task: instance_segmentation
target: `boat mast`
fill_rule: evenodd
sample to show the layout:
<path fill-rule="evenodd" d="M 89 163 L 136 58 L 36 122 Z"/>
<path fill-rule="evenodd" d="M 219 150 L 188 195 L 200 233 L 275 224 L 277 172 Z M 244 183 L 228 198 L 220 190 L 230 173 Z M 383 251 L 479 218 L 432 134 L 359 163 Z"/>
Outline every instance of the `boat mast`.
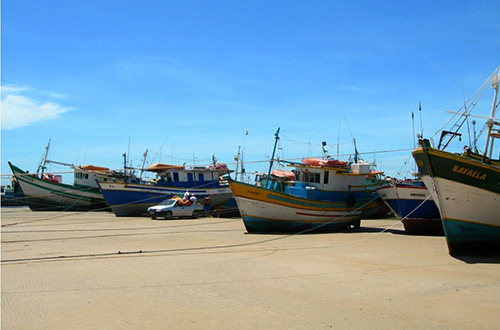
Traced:
<path fill-rule="evenodd" d="M 235 180 L 237 180 L 238 176 L 239 165 L 240 153 L 241 146 L 239 146 L 238 149 L 238 151 L 234 158 L 235 162 L 236 160 L 235 176 Z"/>
<path fill-rule="evenodd" d="M 123 172 L 124 176 L 126 182 L 127 180 L 127 155 L 126 153 L 122 153 L 124 154 L 122 155 L 124 159 L 124 174 Z"/>
<path fill-rule="evenodd" d="M 241 154 L 241 161 L 240 159 L 241 164 L 240 179 L 240 181 L 244 181 L 245 168 L 244 167 L 244 153 L 242 149 Z"/>
<path fill-rule="evenodd" d="M 244 145 L 241 151 L 241 170 L 240 179 L 243 183 L 244 179 L 244 175 L 246 174 L 246 170 L 244 164 L 244 156 L 246 145 L 246 139 L 249 133 L 249 131 L 245 131 L 245 134 Z"/>
<path fill-rule="evenodd" d="M 47 158 L 50 146 L 51 139 L 50 141 L 50 138 L 46 147 L 45 146 L 45 151 L 41 159 L 36 172 L 39 175 L 41 170 L 42 175 L 46 169 Z"/>
<path fill-rule="evenodd" d="M 144 172 L 144 171 L 146 159 L 148 153 L 148 149 L 146 149 L 145 153 L 143 155 L 143 162 L 141 167 L 141 171 L 140 178 L 141 180 Z"/>
<path fill-rule="evenodd" d="M 278 141 L 279 141 L 279 133 L 280 129 L 279 126 L 275 134 L 275 142 L 272 155 L 270 162 L 266 184 L 266 188 L 268 188 L 270 181 L 270 177 L 273 164 Z"/>
<path fill-rule="evenodd" d="M 494 96 L 491 110 L 490 117 L 487 121 L 487 132 L 484 150 L 483 153 L 483 162 L 485 161 L 488 153 L 489 144 L 491 139 L 493 139 L 492 135 L 491 135 L 493 127 L 495 124 L 495 115 L 497 104 L 498 91 L 499 85 L 499 74 L 498 69 L 492 74 L 491 81 L 491 86 L 494 90 Z M 489 152 L 489 158 L 490 160 L 492 155 L 493 149 L 493 140 L 491 143 L 491 148 Z"/>

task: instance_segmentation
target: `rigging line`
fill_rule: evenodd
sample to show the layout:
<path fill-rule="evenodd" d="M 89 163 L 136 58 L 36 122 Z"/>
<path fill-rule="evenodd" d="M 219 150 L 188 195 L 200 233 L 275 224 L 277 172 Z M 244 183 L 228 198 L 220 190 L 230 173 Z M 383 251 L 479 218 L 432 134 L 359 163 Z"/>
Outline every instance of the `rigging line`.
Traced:
<path fill-rule="evenodd" d="M 63 210 L 58 212 L 56 215 L 44 218 L 9 224 L 2 224 L 1 227 L 7 227 L 29 223 L 66 217 L 73 215 L 79 215 L 86 214 L 92 212 L 98 212 L 109 209 L 111 207 L 108 206 L 100 208 L 86 211 L 76 212 L 69 214 L 60 214 L 66 211 Z M 169 193 L 167 194 L 161 194 L 151 197 L 120 204 L 115 205 L 117 206 L 121 206 L 149 201 L 154 199 L 161 198 L 168 198 L 176 194 Z M 190 188 L 191 190 L 196 188 Z M 49 205 L 51 204 L 46 204 Z"/>
<path fill-rule="evenodd" d="M 9 227 L 19 225 L 23 225 L 29 223 L 55 219 L 62 218 L 74 215 L 79 215 L 86 214 L 90 212 L 94 212 L 101 211 L 108 209 L 109 209 L 109 206 L 93 210 L 85 211 L 80 211 L 82 212 L 75 211 L 71 213 L 70 214 L 66 213 L 69 208 L 73 206 L 79 199 L 72 204 L 59 211 L 54 215 L 47 217 L 20 222 L 18 222 L 7 224 L 2 224 L 1 227 Z M 52 204 L 51 204 L 47 204 L 45 205 L 52 206 Z M 29 197 L 25 198 L 29 201 Z"/>
<path fill-rule="evenodd" d="M 429 196 L 428 196 L 414 209 L 404 217 L 401 220 L 401 221 L 406 219 L 412 214 L 426 202 L 431 196 L 430 194 Z"/>
<path fill-rule="evenodd" d="M 437 135 L 437 134 L 443 130 L 454 120 L 456 116 L 459 116 L 459 114 L 460 110 L 464 108 L 467 104 L 470 104 L 468 108 L 472 108 L 469 113 L 470 114 L 480 98 L 481 98 L 489 84 L 492 77 L 495 73 L 497 69 L 488 77 L 488 78 L 476 91 L 459 109 L 454 115 L 450 117 L 450 118 L 442 128 L 436 131 L 430 138 L 431 139 Z M 457 119 L 457 123 L 460 119 L 460 117 Z"/>
<path fill-rule="evenodd" d="M 185 226 L 176 226 L 182 228 L 178 229 L 173 227 L 171 231 L 170 227 L 161 228 L 155 227 L 149 228 L 154 230 L 153 232 L 149 231 L 138 231 L 142 228 L 135 228 L 132 231 L 130 228 L 126 228 L 127 232 L 123 232 L 119 233 L 113 232 L 106 234 L 103 233 L 99 235 L 79 236 L 70 236 L 42 238 L 33 239 L 3 240 L 2 244 L 32 243 L 38 242 L 61 241 L 63 242 L 71 240 L 96 239 L 141 236 L 147 236 L 149 237 L 161 235 L 165 235 L 183 234 L 184 232 L 182 227 L 188 227 L 186 226 L 195 227 L 200 226 L 200 224 L 193 224 Z M 218 233 L 216 232 L 225 233 L 230 230 L 213 230 L 209 228 L 197 228 L 189 232 L 191 233 Z M 41 231 L 22 231 L 22 233 L 30 233 L 39 232 Z M 104 229 L 101 231 L 109 231 Z"/>
<path fill-rule="evenodd" d="M 218 224 L 222 224 L 236 221 L 233 219 L 217 219 L 213 218 L 206 222 L 200 223 L 193 223 L 190 221 L 185 221 L 181 220 L 176 224 L 170 224 L 164 227 L 160 227 L 156 225 L 137 227 L 101 228 L 72 229 L 41 229 L 37 230 L 19 229 L 4 231 L 1 233 L 8 234 L 14 234 L 25 233 L 29 234 L 34 233 L 67 233 L 90 232 L 121 232 L 125 231 L 148 230 L 174 229 L 190 227 L 204 227 L 212 225 L 213 223 Z M 83 224 L 96 223 L 100 225 L 109 222 L 116 222 L 116 218 L 112 220 L 93 221 L 85 222 L 57 223 L 58 226 L 66 225 Z M 231 231 L 229 230 L 216 230 L 222 232 Z M 170 232 L 162 232 L 166 234 Z"/>
<path fill-rule="evenodd" d="M 411 148 L 404 148 L 402 149 L 390 149 L 390 150 L 359 152 L 359 155 L 367 155 L 384 153 L 403 152 L 414 150 Z M 263 160 L 255 160 L 253 161 L 245 160 L 245 164 L 264 163 L 268 163 L 270 159 L 267 159 Z M 71 174 L 75 172 L 69 172 L 63 171 L 65 172 L 49 172 L 52 174 Z M 303 158 L 301 157 L 298 157 L 294 158 L 288 158 L 288 160 L 299 160 Z M 339 157 L 346 157 L 352 155 L 350 154 L 340 154 Z M 28 175 L 32 175 L 34 173 L 25 173 L 23 174 L 16 174 L 20 176 Z M 1 174 L 1 176 L 8 177 L 13 176 L 13 174 Z M 234 165 L 237 163 L 235 162 L 229 162 L 224 164 L 228 165 Z M 119 171 L 123 169 L 121 169 L 117 169 L 114 171 Z M 320 157 L 322 156 L 318 156 L 316 157 Z"/>
<path fill-rule="evenodd" d="M 340 217 L 338 218 L 333 219 L 327 222 L 323 223 L 311 228 L 292 234 L 293 235 L 298 235 L 313 231 L 339 220 L 344 218 L 348 216 L 349 215 L 353 214 L 357 211 L 362 210 L 363 208 L 379 198 L 378 194 L 377 196 L 375 196 L 370 200 L 353 210 L 348 212 Z"/>
<path fill-rule="evenodd" d="M 257 241 L 234 244 L 194 247 L 188 248 L 179 248 L 155 250 L 122 251 L 106 253 L 72 255 L 62 256 L 54 256 L 31 258 L 4 260 L 0 261 L 4 263 L 45 261 L 84 258 L 93 258 L 117 256 L 121 256 L 138 255 L 175 252 L 198 251 L 206 250 L 223 249 L 241 247 L 263 244 L 288 238 L 298 235 L 306 233 L 319 228 L 327 224 L 328 223 L 321 224 L 310 229 L 294 233 Z M 380 232 L 361 239 L 342 244 L 338 244 L 331 247 L 343 246 L 353 244 L 357 242 L 367 240 L 389 230 L 401 221 L 401 219 Z M 343 215 L 340 219 L 351 213 L 361 209 L 378 198 L 377 196 L 359 207 Z M 329 222 L 337 221 L 339 217 Z"/>

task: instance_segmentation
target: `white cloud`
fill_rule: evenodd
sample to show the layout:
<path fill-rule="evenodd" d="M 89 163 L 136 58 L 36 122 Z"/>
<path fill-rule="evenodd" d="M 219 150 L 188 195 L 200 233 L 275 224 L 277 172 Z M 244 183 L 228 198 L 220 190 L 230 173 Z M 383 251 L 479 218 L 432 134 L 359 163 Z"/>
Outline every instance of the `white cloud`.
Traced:
<path fill-rule="evenodd" d="M 8 87 L 2 86 L 1 115 L 2 122 L 1 125 L 3 129 L 9 130 L 31 125 L 37 122 L 58 118 L 62 114 L 70 110 L 56 103 L 50 102 L 38 102 L 31 98 L 21 95 L 16 95 L 16 93 L 21 93 L 30 89 L 23 87 Z"/>
<path fill-rule="evenodd" d="M 2 92 L 2 94 L 9 93 L 18 93 L 28 91 L 32 89 L 26 86 L 18 86 L 6 85 L 8 86 L 3 85 L 1 88 Z"/>

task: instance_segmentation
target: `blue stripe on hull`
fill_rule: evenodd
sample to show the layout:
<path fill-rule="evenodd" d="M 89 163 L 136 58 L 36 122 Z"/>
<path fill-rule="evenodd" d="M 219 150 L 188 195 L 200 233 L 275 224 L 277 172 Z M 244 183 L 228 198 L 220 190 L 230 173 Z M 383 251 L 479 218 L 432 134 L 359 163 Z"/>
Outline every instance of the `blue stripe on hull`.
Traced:
<path fill-rule="evenodd" d="M 425 201 L 419 208 L 419 205 L 423 202 L 420 200 L 391 199 L 385 200 L 385 201 L 396 214 L 399 218 L 403 218 L 410 214 L 409 219 L 440 219 L 439 211 L 434 201 Z"/>
<path fill-rule="evenodd" d="M 483 252 L 498 252 L 500 247 L 500 228 L 486 225 L 448 219 L 442 221 L 450 254 L 463 254 L 474 253 L 480 250 Z"/>
<path fill-rule="evenodd" d="M 353 221 L 344 221 L 346 222 L 335 221 L 331 223 L 325 224 L 312 223 L 271 219 L 265 219 L 246 216 L 242 217 L 247 232 L 252 233 L 297 233 L 302 231 L 315 229 L 314 232 L 325 232 L 342 230 L 347 228 L 351 224 L 356 225 L 356 222 L 359 226 L 359 220 Z"/>
<path fill-rule="evenodd" d="M 133 204 L 137 203 L 138 204 L 144 203 L 151 204 L 149 203 L 158 204 L 164 200 L 172 197 L 173 193 L 157 192 L 151 192 L 129 191 L 124 191 L 102 190 L 103 194 L 107 202 L 111 205 Z"/>

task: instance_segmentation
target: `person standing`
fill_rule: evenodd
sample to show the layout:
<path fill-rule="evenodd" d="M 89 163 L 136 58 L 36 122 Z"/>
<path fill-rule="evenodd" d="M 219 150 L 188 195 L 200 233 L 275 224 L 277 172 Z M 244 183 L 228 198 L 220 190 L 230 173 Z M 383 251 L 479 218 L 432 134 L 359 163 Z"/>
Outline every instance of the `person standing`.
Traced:
<path fill-rule="evenodd" d="M 211 210 L 211 200 L 210 196 L 207 195 L 204 199 L 204 211 L 206 212 L 210 212 Z"/>

